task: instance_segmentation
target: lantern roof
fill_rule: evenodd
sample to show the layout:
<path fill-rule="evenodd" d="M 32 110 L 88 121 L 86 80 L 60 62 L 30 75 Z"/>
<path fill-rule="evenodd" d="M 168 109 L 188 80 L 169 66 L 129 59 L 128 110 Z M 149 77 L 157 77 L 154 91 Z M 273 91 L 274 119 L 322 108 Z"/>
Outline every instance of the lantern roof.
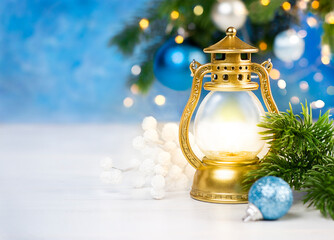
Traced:
<path fill-rule="evenodd" d="M 204 49 L 205 54 L 206 53 L 253 53 L 258 52 L 258 48 L 252 46 L 246 43 L 239 39 L 236 35 L 237 31 L 234 27 L 228 27 L 226 31 L 226 37 L 221 40 L 213 45 L 210 46 Z"/>

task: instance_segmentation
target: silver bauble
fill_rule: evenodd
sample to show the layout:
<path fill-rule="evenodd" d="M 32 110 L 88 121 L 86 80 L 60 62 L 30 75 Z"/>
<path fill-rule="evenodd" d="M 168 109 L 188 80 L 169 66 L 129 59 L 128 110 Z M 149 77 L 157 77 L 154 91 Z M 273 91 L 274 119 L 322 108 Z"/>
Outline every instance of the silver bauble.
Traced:
<path fill-rule="evenodd" d="M 241 28 L 244 24 L 247 18 L 248 12 L 246 7 L 244 3 L 240 0 L 219 0 L 218 2 L 213 5 L 211 12 L 211 17 L 214 23 L 221 31 L 225 31 L 227 28 L 232 26 L 237 29 Z"/>
<path fill-rule="evenodd" d="M 285 62 L 290 62 L 298 60 L 303 54 L 304 52 L 305 47 L 305 43 L 304 39 L 299 36 L 298 35 L 295 30 L 291 29 L 279 33 L 275 38 L 274 43 L 274 53 L 276 57 Z"/>

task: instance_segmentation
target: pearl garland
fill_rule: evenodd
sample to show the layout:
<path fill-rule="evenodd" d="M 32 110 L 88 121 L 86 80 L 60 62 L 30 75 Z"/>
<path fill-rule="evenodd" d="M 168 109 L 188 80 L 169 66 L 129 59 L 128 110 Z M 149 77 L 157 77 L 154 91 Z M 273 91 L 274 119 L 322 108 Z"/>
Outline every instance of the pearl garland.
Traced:
<path fill-rule="evenodd" d="M 192 166 L 189 165 L 182 152 L 179 145 L 178 136 L 179 132 L 178 125 L 174 123 L 159 124 L 154 117 L 150 116 L 144 118 L 141 126 L 144 132 L 142 136 L 138 136 L 133 139 L 132 144 L 133 148 L 140 152 L 139 156 L 130 160 L 130 168 L 123 170 L 117 169 L 113 167 L 113 162 L 111 158 L 102 159 L 100 164 L 103 170 L 100 177 L 103 182 L 109 184 L 118 184 L 122 179 L 122 172 L 131 171 L 132 183 L 132 188 L 149 188 L 149 193 L 153 199 L 162 199 L 166 196 L 166 191 L 177 191 L 188 190 L 190 186 L 195 170 Z M 194 143 L 194 137 L 190 132 L 189 137 L 192 146 L 197 152 L 198 148 Z"/>

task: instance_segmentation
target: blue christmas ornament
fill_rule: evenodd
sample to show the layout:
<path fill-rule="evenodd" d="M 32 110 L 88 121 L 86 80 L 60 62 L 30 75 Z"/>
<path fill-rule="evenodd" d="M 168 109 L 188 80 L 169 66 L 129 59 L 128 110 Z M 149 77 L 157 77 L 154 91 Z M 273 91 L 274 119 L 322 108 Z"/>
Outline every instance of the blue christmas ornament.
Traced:
<path fill-rule="evenodd" d="M 286 214 L 292 205 L 293 199 L 292 191 L 289 185 L 285 181 L 280 178 L 271 176 L 261 178 L 254 183 L 249 191 L 248 197 L 249 205 L 246 211 L 247 215 L 243 219 L 244 221 L 265 219 L 266 220 L 275 220 L 280 218 Z"/>
<path fill-rule="evenodd" d="M 156 78 L 164 85 L 170 88 L 178 91 L 182 91 L 191 88 L 192 84 L 192 78 L 189 69 L 189 65 L 192 61 L 194 59 L 199 62 L 202 63 L 206 62 L 206 57 L 202 50 L 194 46 L 190 45 L 186 43 L 180 44 L 175 43 L 174 39 L 171 39 L 164 44 L 157 52 L 154 61 L 154 73 Z"/>

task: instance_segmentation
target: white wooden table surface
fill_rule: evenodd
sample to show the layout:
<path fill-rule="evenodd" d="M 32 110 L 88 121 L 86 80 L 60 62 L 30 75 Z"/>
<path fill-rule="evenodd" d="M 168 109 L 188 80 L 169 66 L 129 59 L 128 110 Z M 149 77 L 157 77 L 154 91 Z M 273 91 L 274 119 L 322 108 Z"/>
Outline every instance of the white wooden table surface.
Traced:
<path fill-rule="evenodd" d="M 214 239 L 334 239 L 334 221 L 322 217 L 318 211 L 307 208 L 297 199 L 301 197 L 296 195 L 296 201 L 288 214 L 278 221 L 267 221 L 244 223 L 241 220 L 247 205 L 226 205 L 205 203 L 193 200 L 189 196 L 188 192 L 169 193 L 164 200 L 151 200 L 146 194 L 146 190 L 133 191 L 124 187 L 110 187 L 100 183 L 99 176 L 101 170 L 99 164 L 101 158 L 111 155 L 120 166 L 132 156 L 131 139 L 140 132 L 136 126 L 119 125 L 0 125 L 0 239 L 16 240 L 33 240 L 46 239 L 50 240 L 81 239 Z"/>

